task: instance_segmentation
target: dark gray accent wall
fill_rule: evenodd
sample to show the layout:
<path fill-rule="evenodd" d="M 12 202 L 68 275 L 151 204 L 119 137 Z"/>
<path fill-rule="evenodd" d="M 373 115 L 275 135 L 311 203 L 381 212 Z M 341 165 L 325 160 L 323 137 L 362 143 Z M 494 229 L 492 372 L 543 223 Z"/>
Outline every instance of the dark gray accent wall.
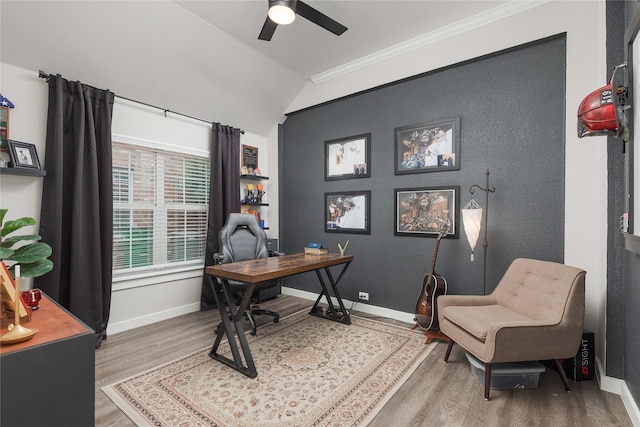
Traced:
<path fill-rule="evenodd" d="M 608 282 L 608 298 L 622 296 L 607 305 L 607 358 L 612 353 L 617 354 L 612 356 L 611 370 L 616 374 L 620 373 L 619 364 L 623 365 L 622 376 L 637 405 L 640 401 L 640 366 L 637 361 L 640 353 L 640 338 L 638 334 L 638 326 L 640 326 L 640 277 L 640 256 L 630 251 L 622 250 L 623 268 L 620 264 L 620 251 L 617 257 L 608 259 L 608 270 L 624 270 L 621 277 L 622 281 Z M 609 167 L 615 166 L 618 173 L 609 183 L 609 193 L 616 198 L 609 201 L 619 207 L 624 202 L 625 195 L 616 190 L 620 185 L 624 185 L 624 175 L 617 166 L 620 159 L 616 157 L 609 162 Z M 625 7 L 626 27 L 640 6 L 635 2 L 624 2 Z M 608 13 L 607 32 L 615 34 L 615 28 L 621 24 L 619 19 L 610 19 Z M 613 224 L 609 234 L 619 233 L 618 229 Z M 612 7 L 619 6 L 610 4 L 615 2 L 607 1 L 608 11 Z M 610 312 L 617 312 L 624 316 L 622 320 L 616 315 Z M 610 364 L 608 359 L 607 364 L 607 374 L 610 369 Z M 613 50 L 615 46 L 606 46 Z M 637 130 L 639 124 L 633 124 Z M 622 361 L 619 354 L 624 354 Z M 625 48 L 621 43 L 620 48 Z"/>
<path fill-rule="evenodd" d="M 291 114 L 281 127 L 280 164 L 280 248 L 288 253 L 299 252 L 310 242 L 319 242 L 337 252 L 337 243 L 351 240 L 347 252 L 356 256 L 340 285 L 343 298 L 357 300 L 358 291 L 370 292 L 370 304 L 412 313 L 433 254 L 435 238 L 394 236 L 394 189 L 451 186 L 460 186 L 460 207 L 470 201 L 469 187 L 474 184 L 485 186 L 485 170 L 491 170 L 491 184 L 496 190 L 490 197 L 487 293 L 491 292 L 514 257 L 528 257 L 562 262 L 564 248 L 565 70 L 566 41 L 564 34 L 418 76 Z M 461 129 L 460 170 L 404 175 L 394 175 L 394 128 L 419 123 L 428 123 L 455 116 L 460 117 Z M 464 231 L 461 227 L 459 239 L 442 239 L 435 269 L 448 280 L 450 294 L 482 294 L 482 240 L 476 248 L 476 261 L 472 262 Z M 328 140 L 371 132 L 371 178 L 324 181 L 324 142 Z M 371 231 L 369 235 L 324 233 L 324 192 L 371 190 Z M 306 274 L 285 279 L 285 286 L 315 292 L 319 290 L 316 275 Z M 484 193 L 476 193 L 476 200 L 484 206 Z"/>
<path fill-rule="evenodd" d="M 616 378 L 624 378 L 624 350 L 625 346 L 624 325 L 625 311 L 619 309 L 625 302 L 623 281 L 624 261 L 624 235 L 620 232 L 619 221 L 621 216 L 625 209 L 625 156 L 623 142 L 618 138 L 609 137 L 607 143 L 608 205 L 608 227 L 610 231 L 607 235 L 607 285 L 606 308 L 606 362 L 603 361 L 607 375 Z M 624 61 L 624 56 L 625 2 L 615 2 L 607 1 L 607 77 L 610 78 L 614 67 Z"/>

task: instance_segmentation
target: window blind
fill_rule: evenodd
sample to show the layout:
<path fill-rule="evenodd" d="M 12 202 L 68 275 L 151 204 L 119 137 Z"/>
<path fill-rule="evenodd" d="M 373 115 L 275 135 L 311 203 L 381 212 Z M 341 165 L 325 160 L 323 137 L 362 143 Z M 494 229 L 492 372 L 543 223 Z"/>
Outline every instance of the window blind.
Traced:
<path fill-rule="evenodd" d="M 113 274 L 135 272 L 147 269 L 163 269 L 203 263 L 205 254 L 209 188 L 209 159 L 193 155 L 162 149 L 122 142 L 113 140 L 114 253 L 113 258 Z"/>

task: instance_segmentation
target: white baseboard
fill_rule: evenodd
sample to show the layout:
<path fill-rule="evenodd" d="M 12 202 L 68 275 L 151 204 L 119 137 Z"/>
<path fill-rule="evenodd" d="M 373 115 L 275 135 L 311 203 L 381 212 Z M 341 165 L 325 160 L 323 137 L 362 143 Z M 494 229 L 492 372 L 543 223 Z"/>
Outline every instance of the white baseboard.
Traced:
<path fill-rule="evenodd" d="M 195 303 L 173 308 L 169 310 L 153 313 L 146 315 L 107 325 L 107 335 L 110 335 L 158 322 L 200 310 L 200 302 Z"/>
<path fill-rule="evenodd" d="M 634 426 L 640 427 L 640 410 L 624 380 L 606 376 L 602 365 L 599 359 L 596 357 L 596 367 L 597 365 L 596 374 L 600 389 L 604 391 L 620 395 L 626 410 Z"/>
<path fill-rule="evenodd" d="M 363 312 L 397 320 L 407 323 L 414 323 L 415 313 L 408 313 L 371 305 L 359 301 L 355 302 L 345 299 L 342 300 L 347 310 L 354 309 Z M 286 287 L 282 287 L 282 293 L 314 301 L 318 298 L 318 293 L 304 291 Z M 338 304 L 336 299 L 332 297 L 332 302 L 337 305 Z"/>

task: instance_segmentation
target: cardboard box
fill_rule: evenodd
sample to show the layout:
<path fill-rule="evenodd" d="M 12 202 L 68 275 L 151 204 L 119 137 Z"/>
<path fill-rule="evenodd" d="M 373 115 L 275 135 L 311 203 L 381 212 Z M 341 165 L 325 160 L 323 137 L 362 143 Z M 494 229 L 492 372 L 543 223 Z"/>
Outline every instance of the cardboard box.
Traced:
<path fill-rule="evenodd" d="M 565 373 L 568 378 L 578 381 L 593 380 L 594 378 L 596 366 L 595 365 L 595 346 L 594 333 L 586 330 L 583 333 L 579 348 L 574 358 L 561 360 Z"/>

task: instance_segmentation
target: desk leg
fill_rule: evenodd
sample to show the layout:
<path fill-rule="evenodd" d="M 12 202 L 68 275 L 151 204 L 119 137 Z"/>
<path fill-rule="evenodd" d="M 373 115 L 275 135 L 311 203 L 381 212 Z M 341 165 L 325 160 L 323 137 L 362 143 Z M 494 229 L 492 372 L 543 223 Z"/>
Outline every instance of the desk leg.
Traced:
<path fill-rule="evenodd" d="M 333 303 L 329 289 L 326 284 L 319 269 L 315 270 L 321 286 L 322 290 L 309 314 L 320 317 L 347 324 L 351 324 L 350 315 L 344 305 L 337 287 L 350 263 L 345 263 L 337 279 L 335 281 L 329 267 L 324 268 L 325 272 L 334 295 L 340 308 L 338 310 Z M 318 305 L 324 296 L 328 305 L 328 310 L 324 313 L 322 313 L 322 309 Z"/>
<path fill-rule="evenodd" d="M 213 359 L 217 360 L 231 367 L 241 373 L 251 378 L 257 377 L 257 372 L 247 340 L 242 323 L 242 317 L 245 311 L 248 306 L 254 285 L 251 286 L 247 289 L 239 307 L 236 310 L 235 303 L 231 298 L 231 293 L 228 282 L 219 278 L 214 278 L 207 276 L 215 298 L 220 314 L 222 323 L 222 327 L 218 329 L 217 335 L 209 355 Z M 218 352 L 218 348 L 224 336 L 226 334 L 233 357 L 233 360 L 226 357 Z M 246 366 L 243 365 L 243 355 Z M 239 341 L 240 348 L 237 346 Z M 240 349 L 243 351 L 241 356 Z"/>

